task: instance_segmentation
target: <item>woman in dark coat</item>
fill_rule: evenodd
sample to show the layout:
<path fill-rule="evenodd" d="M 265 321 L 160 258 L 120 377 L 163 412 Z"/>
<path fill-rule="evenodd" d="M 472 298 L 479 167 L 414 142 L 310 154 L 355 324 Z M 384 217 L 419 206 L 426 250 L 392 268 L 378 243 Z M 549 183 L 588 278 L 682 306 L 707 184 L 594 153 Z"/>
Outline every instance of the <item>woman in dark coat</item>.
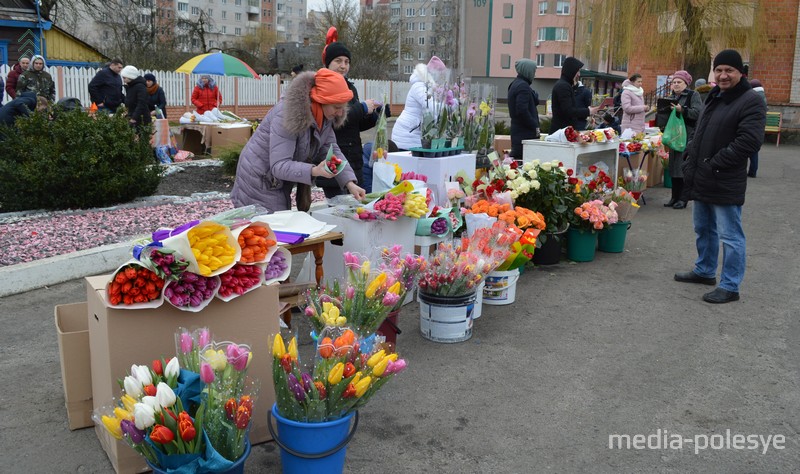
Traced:
<path fill-rule="evenodd" d="M 363 147 L 360 135 L 361 132 L 372 128 L 376 125 L 379 112 L 378 103 L 371 98 L 360 102 L 355 86 L 347 80 L 347 84 L 354 97 L 349 101 L 346 120 L 342 126 L 334 129 L 337 143 L 342 153 L 347 159 L 356 176 L 359 186 L 363 186 Z M 346 77 L 350 67 L 351 53 L 343 44 L 336 41 L 337 37 L 335 28 L 331 27 L 326 36 L 328 42 L 323 52 L 322 58 L 325 67 Z M 326 178 L 317 178 L 316 185 L 322 188 L 327 199 L 345 192 L 334 179 Z"/>
<path fill-rule="evenodd" d="M 126 91 L 125 104 L 129 121 L 132 126 L 141 127 L 151 123 L 151 119 L 148 107 L 148 101 L 147 87 L 143 78 L 136 67 L 129 65 L 124 67 L 120 74 L 125 85 Z"/>
<path fill-rule="evenodd" d="M 144 77 L 148 95 L 148 109 L 151 113 L 151 115 L 155 115 L 155 108 L 158 107 L 164 117 L 155 117 L 158 118 L 167 118 L 166 109 L 166 100 L 163 88 L 157 83 L 156 78 L 153 74 L 149 73 L 142 76 Z"/>
<path fill-rule="evenodd" d="M 678 101 L 671 106 L 675 109 L 677 115 L 683 117 L 687 133 L 687 143 L 693 138 L 696 122 L 702 110 L 703 105 L 699 94 L 689 89 L 688 85 L 692 83 L 692 77 L 687 71 L 681 70 L 676 72 L 672 75 L 671 88 L 672 93 L 668 98 Z M 670 149 L 668 169 L 672 179 L 671 199 L 663 206 L 678 209 L 684 209 L 687 202 L 681 199 L 683 187 L 683 178 L 682 165 L 684 153 Z"/>
<path fill-rule="evenodd" d="M 511 127 L 510 133 L 512 146 L 511 151 L 511 157 L 521 160 L 523 153 L 522 140 L 537 139 L 540 135 L 540 126 L 537 106 L 539 102 L 538 94 L 531 87 L 537 67 L 535 61 L 528 59 L 520 59 L 515 64 L 517 76 L 508 87 L 508 104 Z"/>

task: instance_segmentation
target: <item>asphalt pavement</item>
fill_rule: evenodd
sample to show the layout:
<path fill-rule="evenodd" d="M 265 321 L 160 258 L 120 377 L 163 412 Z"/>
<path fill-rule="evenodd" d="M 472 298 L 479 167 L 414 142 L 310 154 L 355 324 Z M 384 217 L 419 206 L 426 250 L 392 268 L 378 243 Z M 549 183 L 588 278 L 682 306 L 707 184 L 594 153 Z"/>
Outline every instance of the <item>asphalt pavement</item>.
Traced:
<path fill-rule="evenodd" d="M 798 289 L 800 273 L 796 251 L 800 246 L 794 218 L 800 195 L 800 147 L 764 145 L 758 178 L 749 180 L 743 220 L 748 242 L 747 270 L 739 302 L 712 306 L 699 299 L 710 287 L 672 281 L 674 272 L 691 269 L 695 255 L 690 206 L 685 211 L 663 208 L 670 190 L 658 187 L 645 190 L 647 201 L 635 218 L 623 254 L 598 254 L 594 262 L 577 264 L 564 261 L 558 265 L 527 270 L 520 278 L 514 306 L 484 306 L 482 317 L 475 322 L 473 339 L 459 344 L 438 344 L 421 338 L 417 303 L 405 306 L 400 319 L 399 351 L 409 362 L 408 370 L 386 385 L 361 412 L 361 423 L 348 449 L 345 473 L 447 472 L 452 473 L 615 472 L 793 472 L 800 466 L 800 425 Z M 113 471 L 92 429 L 68 431 L 53 318 L 53 305 L 86 300 L 82 279 L 2 298 L 0 342 L 0 452 L 6 453 L 1 471 L 27 473 L 77 472 L 102 473 Z M 280 472 L 279 453 L 273 442 L 255 446 L 245 468 L 247 473 Z M 297 315 L 297 330 L 305 334 L 309 326 Z M 268 347 L 255 347 L 256 356 L 269 357 Z M 308 337 L 301 350 L 309 351 Z"/>

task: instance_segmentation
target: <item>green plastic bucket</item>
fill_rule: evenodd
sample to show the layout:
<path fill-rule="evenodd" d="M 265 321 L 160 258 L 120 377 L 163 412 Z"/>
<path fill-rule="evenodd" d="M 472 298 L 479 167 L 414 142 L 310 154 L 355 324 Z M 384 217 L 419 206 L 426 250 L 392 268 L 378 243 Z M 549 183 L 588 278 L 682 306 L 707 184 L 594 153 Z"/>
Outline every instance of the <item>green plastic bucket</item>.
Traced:
<path fill-rule="evenodd" d="M 631 221 L 621 222 L 612 224 L 606 229 L 599 233 L 598 238 L 599 245 L 598 246 L 599 250 L 608 253 L 620 253 L 624 251 L 625 243 L 627 232 L 631 226 Z"/>
<path fill-rule="evenodd" d="M 594 260 L 597 243 L 597 232 L 583 230 L 570 227 L 567 233 L 567 255 L 568 259 L 577 262 L 589 262 Z"/>

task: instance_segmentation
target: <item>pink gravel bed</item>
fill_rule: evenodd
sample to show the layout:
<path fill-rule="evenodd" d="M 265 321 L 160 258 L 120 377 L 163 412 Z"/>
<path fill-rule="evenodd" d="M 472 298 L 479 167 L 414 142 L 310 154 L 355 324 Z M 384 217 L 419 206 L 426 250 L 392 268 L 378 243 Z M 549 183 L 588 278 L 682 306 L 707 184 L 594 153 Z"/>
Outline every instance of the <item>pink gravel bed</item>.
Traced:
<path fill-rule="evenodd" d="M 0 267 L 35 261 L 41 259 L 106 245 L 129 241 L 140 236 L 145 236 L 162 227 L 172 228 L 196 219 L 203 219 L 233 208 L 229 199 L 214 199 L 177 203 L 143 204 L 139 207 L 127 207 L 97 210 L 52 212 L 42 216 L 18 219 L 14 222 L 0 223 L 0 248 L 5 249 L 0 255 Z M 314 190 L 312 194 L 312 202 L 325 202 L 324 192 Z"/>
<path fill-rule="evenodd" d="M 53 213 L 45 216 L 21 220 L 17 222 L 0 224 L 0 248 L 6 249 L 0 256 L 0 266 L 6 266 L 28 262 L 105 245 L 128 241 L 138 236 L 149 234 L 160 227 L 175 227 L 191 220 L 202 219 L 232 208 L 231 202 L 226 199 L 179 203 L 171 203 L 140 207 L 132 207 L 104 210 L 74 211 Z"/>

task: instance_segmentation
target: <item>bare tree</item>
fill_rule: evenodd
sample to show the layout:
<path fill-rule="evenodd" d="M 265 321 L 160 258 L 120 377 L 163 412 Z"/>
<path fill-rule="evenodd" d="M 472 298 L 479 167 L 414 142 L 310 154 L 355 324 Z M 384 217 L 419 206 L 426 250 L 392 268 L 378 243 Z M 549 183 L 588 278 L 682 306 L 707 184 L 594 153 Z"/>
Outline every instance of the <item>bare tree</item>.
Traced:
<path fill-rule="evenodd" d="M 338 33 L 338 40 L 347 46 L 352 55 L 349 76 L 367 79 L 388 79 L 393 71 L 392 63 L 398 58 L 397 45 L 399 24 L 392 25 L 389 12 L 385 10 L 359 11 L 358 4 L 352 0 L 326 0 L 326 10 L 319 21 L 313 26 L 314 36 L 320 44 L 324 44 L 327 31 L 330 26 L 336 26 Z M 408 50 L 408 46 L 403 44 L 403 51 Z"/>

